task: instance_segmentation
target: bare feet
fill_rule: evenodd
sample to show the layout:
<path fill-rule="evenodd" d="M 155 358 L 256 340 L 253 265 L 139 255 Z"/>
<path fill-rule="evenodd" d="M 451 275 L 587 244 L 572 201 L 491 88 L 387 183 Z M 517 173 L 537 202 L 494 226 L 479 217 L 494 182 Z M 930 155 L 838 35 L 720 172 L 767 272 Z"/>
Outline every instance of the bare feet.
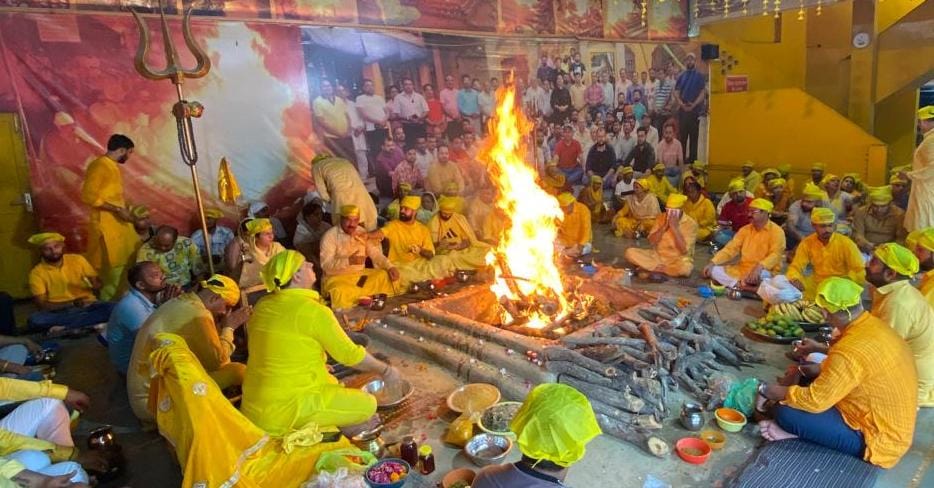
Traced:
<path fill-rule="evenodd" d="M 773 420 L 765 420 L 758 423 L 762 437 L 768 441 L 778 441 L 797 438 L 798 436 L 789 433 L 785 431 Z"/>

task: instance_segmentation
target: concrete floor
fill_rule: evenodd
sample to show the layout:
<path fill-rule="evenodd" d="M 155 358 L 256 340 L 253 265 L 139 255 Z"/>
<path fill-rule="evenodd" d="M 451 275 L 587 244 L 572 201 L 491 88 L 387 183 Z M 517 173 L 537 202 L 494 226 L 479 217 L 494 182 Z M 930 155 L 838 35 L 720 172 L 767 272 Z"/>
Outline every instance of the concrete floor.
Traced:
<path fill-rule="evenodd" d="M 159 488 L 180 486 L 179 470 L 164 442 L 157 434 L 141 432 L 128 404 L 124 384 L 110 366 L 105 350 L 91 337 L 78 340 L 64 341 L 64 347 L 56 381 L 86 392 L 94 399 L 91 409 L 82 416 L 76 438 L 81 443 L 85 434 L 99 425 L 112 424 L 129 458 L 127 475 L 108 486 L 114 487 Z M 687 465 L 673 454 L 664 459 L 651 457 L 635 447 L 607 436 L 598 437 L 588 447 L 587 456 L 570 471 L 566 484 L 577 487 L 643 487 L 651 477 L 665 484 L 648 486 L 699 487 L 721 486 L 723 480 L 741 468 L 761 442 L 754 426 L 748 426 L 742 433 L 728 435 L 727 445 L 702 466 Z M 420 418 L 393 422 L 384 437 L 387 442 L 398 440 L 404 435 L 411 435 L 434 446 L 437 470 L 428 481 L 437 481 L 444 472 L 456 467 L 473 467 L 460 451 L 446 447 L 439 441 L 452 417 L 442 405 L 444 396 L 463 382 L 455 376 L 420 358 L 374 343 L 370 349 L 389 355 L 415 385 L 421 397 Z M 934 409 L 925 409 L 920 413 L 912 449 L 895 468 L 885 472 L 876 486 L 881 488 L 898 487 L 934 487 L 934 475 L 930 469 L 934 456 Z M 768 361 L 753 368 L 729 372 L 738 377 L 754 376 L 771 381 L 783 370 L 788 361 L 783 356 L 786 346 L 761 344 Z M 717 305 L 723 317 L 738 327 L 750 318 L 762 314 L 761 303 L 751 300 L 733 301 L 718 299 Z M 600 252 L 598 262 L 619 264 L 623 250 L 634 243 L 613 238 L 604 227 L 596 227 L 595 243 Z M 691 298 L 696 297 L 696 287 L 701 281 L 695 278 L 661 285 L 636 283 L 636 286 Z M 676 419 L 668 419 L 660 435 L 672 444 L 689 433 L 678 426 Z M 698 270 L 710 259 L 706 247 L 697 247 L 696 262 Z M 677 412 L 680 402 L 670 406 Z"/>

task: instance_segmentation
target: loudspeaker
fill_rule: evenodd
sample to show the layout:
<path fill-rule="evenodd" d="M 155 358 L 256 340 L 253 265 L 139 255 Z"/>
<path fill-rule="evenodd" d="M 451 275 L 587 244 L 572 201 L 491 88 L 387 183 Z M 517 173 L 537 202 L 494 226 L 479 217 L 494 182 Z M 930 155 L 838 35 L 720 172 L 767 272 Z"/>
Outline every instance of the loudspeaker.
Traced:
<path fill-rule="evenodd" d="M 705 61 L 714 60 L 719 59 L 719 44 L 701 44 L 701 59 Z"/>

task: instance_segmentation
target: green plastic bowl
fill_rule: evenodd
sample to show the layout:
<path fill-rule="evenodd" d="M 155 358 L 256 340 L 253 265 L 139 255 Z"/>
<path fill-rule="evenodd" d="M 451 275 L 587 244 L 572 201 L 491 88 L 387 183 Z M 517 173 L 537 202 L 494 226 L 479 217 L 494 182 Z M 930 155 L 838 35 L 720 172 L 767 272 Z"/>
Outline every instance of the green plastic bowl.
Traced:
<path fill-rule="evenodd" d="M 723 407 L 725 408 L 720 408 L 715 411 L 715 418 L 720 428 L 725 431 L 734 433 L 741 431 L 747 422 L 745 415 L 737 410 Z"/>

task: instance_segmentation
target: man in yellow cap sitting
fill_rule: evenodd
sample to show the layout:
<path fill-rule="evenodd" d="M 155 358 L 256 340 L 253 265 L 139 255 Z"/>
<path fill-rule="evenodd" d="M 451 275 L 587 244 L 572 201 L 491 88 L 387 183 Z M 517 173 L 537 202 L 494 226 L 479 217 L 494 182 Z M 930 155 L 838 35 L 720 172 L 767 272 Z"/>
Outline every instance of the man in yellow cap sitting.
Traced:
<path fill-rule="evenodd" d="M 440 279 L 452 276 L 456 268 L 449 257 L 436 255 L 435 248 L 428 227 L 415 219 L 416 212 L 421 203 L 421 199 L 416 196 L 409 196 L 402 200 L 399 220 L 393 221 L 386 224 L 381 231 L 388 241 L 388 259 L 397 267 L 401 277 L 401 284 L 400 293 L 406 291 L 410 284 L 423 281 Z"/>
<path fill-rule="evenodd" d="M 912 165 L 912 170 L 905 175 L 911 180 L 911 188 L 905 221 L 906 228 L 910 231 L 934 226 L 934 105 L 928 105 L 918 110 L 918 123 L 920 130 L 924 135 L 922 141 L 915 150 Z"/>
<path fill-rule="evenodd" d="M 664 202 L 670 194 L 679 192 L 672 186 L 669 180 L 665 175 L 666 167 L 663 163 L 657 163 L 652 169 L 652 174 L 647 175 L 643 178 L 648 186 L 646 189 L 655 195 L 660 202 Z"/>
<path fill-rule="evenodd" d="M 390 296 L 403 292 L 392 284 L 401 278 L 398 271 L 380 249 L 379 241 L 371 237 L 360 225 L 360 212 L 356 206 L 348 205 L 341 208 L 339 225 L 331 228 L 322 235 L 320 247 L 320 259 L 324 277 L 321 288 L 323 295 L 330 297 L 331 307 L 338 311 L 354 306 L 361 297 L 382 293 Z M 371 260 L 375 269 L 365 268 L 366 258 Z M 405 197 L 419 199 L 419 197 Z"/>
<path fill-rule="evenodd" d="M 899 336 L 906 340 L 914 355 L 918 378 L 918 405 L 924 407 L 934 407 L 934 311 L 923 295 L 909 281 L 919 270 L 919 260 L 909 249 L 894 243 L 885 243 L 876 248 L 866 268 L 866 279 L 874 288 L 872 307 L 871 313 L 891 326 Z"/>
<path fill-rule="evenodd" d="M 911 447 L 917 413 L 917 376 L 909 347 L 889 326 L 862 308 L 861 301 L 863 287 L 845 278 L 833 277 L 822 282 L 818 288 L 816 302 L 825 312 L 828 324 L 834 328 L 835 339 L 810 386 L 783 386 L 779 384 L 760 384 L 759 392 L 764 398 L 779 403 L 775 410 L 774 420 L 759 421 L 760 434 L 769 442 L 797 438 L 848 454 L 883 468 L 892 468 Z"/>
<path fill-rule="evenodd" d="M 626 198 L 634 193 L 635 180 L 634 179 L 634 169 L 630 166 L 620 166 L 617 170 L 615 188 L 614 187 L 615 207 L 617 209 L 621 208 Z"/>
<path fill-rule="evenodd" d="M 768 168 L 761 172 L 761 182 L 753 191 L 755 198 L 768 198 L 772 195 L 768 184 L 773 180 L 780 177 L 780 173 L 774 168 Z"/>
<path fill-rule="evenodd" d="M 201 282 L 198 291 L 186 293 L 160 306 L 146 321 L 137 333 L 127 372 L 127 388 L 131 408 L 136 416 L 145 424 L 153 422 L 154 414 L 149 405 L 150 370 L 149 361 L 150 353 L 159 345 L 152 342 L 157 334 L 164 332 L 181 336 L 206 372 L 214 379 L 220 389 L 241 385 L 244 377 L 246 366 L 241 363 L 231 362 L 230 358 L 235 349 L 233 339 L 235 330 L 240 328 L 249 319 L 252 309 L 244 304 L 235 308 L 241 300 L 241 292 L 235 281 L 225 276 L 216 274 Z M 153 405 L 157 408 L 170 408 L 163 405 Z"/>
<path fill-rule="evenodd" d="M 750 160 L 743 163 L 741 168 L 743 180 L 746 191 L 754 193 L 759 187 L 763 180 L 763 176 L 759 172 L 755 170 L 755 165 Z"/>
<path fill-rule="evenodd" d="M 917 237 L 913 239 L 909 236 L 906 240 L 906 246 L 913 251 L 919 262 L 919 267 L 924 273 L 919 284 L 919 290 L 923 294 L 930 305 L 934 308 L 934 228 L 928 228 L 920 231 L 914 231 Z"/>
<path fill-rule="evenodd" d="M 234 230 L 222 225 L 218 225 L 218 221 L 223 217 L 223 213 L 217 208 L 207 208 L 204 211 L 207 228 L 210 235 L 211 248 L 209 257 L 206 247 L 202 230 L 199 225 L 197 229 L 191 234 L 191 242 L 197 247 L 202 258 L 205 262 L 210 258 L 213 262 L 215 266 L 215 271 L 222 264 L 226 248 L 235 238 Z"/>
<path fill-rule="evenodd" d="M 790 174 L 791 169 L 791 165 L 787 163 L 783 163 L 776 166 L 780 177 L 785 179 L 785 190 L 790 197 L 795 197 L 797 188 L 795 179 Z"/>
<path fill-rule="evenodd" d="M 397 185 L 396 198 L 391 201 L 384 210 L 383 214 L 387 220 L 394 220 L 398 219 L 401 200 L 412 193 L 412 185 L 404 182 Z"/>
<path fill-rule="evenodd" d="M 157 263 L 165 274 L 167 283 L 186 289 L 201 278 L 206 269 L 202 256 L 195 244 L 189 238 L 179 235 L 178 230 L 168 225 L 159 226 L 153 239 L 142 245 L 137 254 L 137 262 L 149 261 Z"/>
<path fill-rule="evenodd" d="M 542 187 L 550 194 L 556 196 L 564 191 L 568 188 L 566 175 L 557 167 L 557 159 L 552 159 L 546 163 L 545 171 L 541 178 L 542 182 Z"/>
<path fill-rule="evenodd" d="M 579 202 L 584 205 L 590 210 L 592 218 L 595 223 L 606 223 L 608 216 L 608 212 L 604 206 L 603 191 L 603 185 L 604 181 L 602 177 L 597 175 L 591 175 L 589 185 L 581 189 L 578 199 Z"/>
<path fill-rule="evenodd" d="M 805 184 L 802 198 L 789 206 L 787 219 L 783 225 L 786 235 L 788 249 L 793 249 L 797 247 L 798 243 L 805 238 L 813 234 L 814 228 L 812 223 L 811 214 L 814 209 L 825 205 L 826 199 L 826 193 L 817 186 L 809 182 Z"/>
<path fill-rule="evenodd" d="M 95 294 L 102 287 L 97 273 L 83 256 L 64 252 L 65 237 L 52 231 L 33 235 L 27 241 L 32 245 L 38 247 L 40 254 L 40 262 L 30 271 L 28 280 L 31 294 L 39 311 L 33 313 L 27 320 L 29 330 L 42 331 L 52 328 L 80 328 L 107 322 L 115 304 L 98 301 Z"/>
<path fill-rule="evenodd" d="M 757 199 L 749 204 L 751 223 L 741 228 L 725 247 L 715 254 L 703 271 L 703 275 L 725 286 L 732 288 L 744 288 L 751 291 L 757 289 L 762 279 L 780 271 L 785 245 L 785 236 L 781 228 L 770 220 L 771 202 L 764 199 Z M 736 264 L 728 264 L 738 259 Z"/>
<path fill-rule="evenodd" d="M 742 177 L 733 177 L 728 183 L 727 191 L 723 193 L 716 205 L 716 212 L 718 216 L 722 211 L 726 204 L 730 202 L 733 198 L 733 193 L 739 191 L 750 201 L 755 198 L 753 192 L 747 191 L 745 188 L 745 183 Z"/>
<path fill-rule="evenodd" d="M 562 253 L 568 256 L 576 256 L 589 254 L 592 249 L 592 219 L 589 208 L 577 201 L 571 193 L 565 191 L 557 198 L 564 214 L 563 220 L 558 224 L 556 246 Z"/>
<path fill-rule="evenodd" d="M 811 219 L 816 232 L 801 241 L 787 270 L 787 278 L 793 285 L 804 293 L 805 300 L 813 300 L 821 282 L 832 276 L 846 277 L 859 284 L 865 283 L 865 270 L 863 258 L 855 243 L 848 237 L 835 232 L 835 215 L 830 208 L 819 207 L 812 210 Z"/>
<path fill-rule="evenodd" d="M 750 205 L 753 200 L 749 191 L 745 189 L 744 182 L 741 178 L 735 178 L 729 182 L 728 193 L 723 197 L 729 199 L 718 212 L 718 222 L 719 228 L 712 239 L 721 247 L 725 246 L 741 228 L 747 225 L 750 221 Z"/>
<path fill-rule="evenodd" d="M 689 180 L 685 182 L 684 190 L 687 198 L 682 208 L 685 214 L 689 216 L 696 221 L 698 226 L 696 242 L 705 242 L 709 240 L 717 228 L 717 218 L 713 204 L 707 196 L 703 194 L 702 188 L 699 182 Z"/>
<path fill-rule="evenodd" d="M 432 217 L 428 224 L 434 246 L 439 255 L 446 255 L 457 269 L 474 270 L 487 266 L 485 258 L 490 246 L 479 240 L 474 230 L 464 215 L 457 212 L 455 202 L 446 198 L 442 198 L 439 205 L 439 213 Z"/>
<path fill-rule="evenodd" d="M 649 191 L 649 182 L 643 178 L 635 181 L 633 194 L 623 198 L 623 206 L 616 214 L 613 220 L 614 234 L 618 237 L 624 237 L 630 239 L 635 238 L 640 235 L 646 235 L 654 225 L 656 217 L 660 214 L 660 207 L 657 197 Z"/>
<path fill-rule="evenodd" d="M 891 187 L 893 196 L 893 203 L 902 210 L 907 210 L 910 193 L 909 181 L 898 175 L 892 175 L 889 180 L 889 186 Z"/>
<path fill-rule="evenodd" d="M 811 171 L 811 183 L 818 186 L 821 186 L 823 181 L 826 167 L 824 163 L 820 162 L 816 162 L 812 164 Z"/>
<path fill-rule="evenodd" d="M 467 204 L 466 200 L 461 194 L 456 183 L 450 182 L 445 185 L 443 193 L 439 197 L 438 202 L 439 208 L 442 201 L 447 200 L 449 205 L 453 205 L 454 211 L 463 215 L 466 212 Z"/>
<path fill-rule="evenodd" d="M 273 257 L 263 268 L 262 276 L 269 294 L 259 300 L 248 323 L 250 355 L 243 385 L 242 413 L 257 426 L 274 436 L 282 436 L 294 431 L 306 431 L 313 434 L 364 423 L 376 413 L 376 401 L 373 396 L 360 390 L 341 386 L 328 370 L 327 359 L 332 358 L 339 363 L 357 370 L 381 375 L 388 384 L 399 379 L 398 371 L 367 353 L 363 347 L 352 342 L 340 325 L 331 309 L 324 305 L 313 288 L 315 276 L 312 266 L 296 251 L 288 250 Z"/>
<path fill-rule="evenodd" d="M 689 170 L 682 175 L 681 188 L 683 189 L 685 179 L 690 176 L 699 184 L 702 189 L 706 188 L 708 172 L 706 163 L 699 161 L 695 161 L 689 166 Z"/>
<path fill-rule="evenodd" d="M 856 209 L 852 216 L 852 233 L 853 239 L 862 252 L 868 255 L 879 245 L 889 242 L 896 242 L 903 243 L 907 234 L 903 226 L 904 212 L 892 203 L 892 195 L 890 186 L 874 188 L 869 194 L 869 202 L 865 205 Z"/>
<path fill-rule="evenodd" d="M 510 430 L 516 434 L 516 443 L 523 457 L 516 463 L 485 467 L 479 472 L 471 484 L 472 488 L 552 488 L 561 487 L 570 467 L 584 457 L 587 443 L 602 433 L 588 399 L 581 393 L 567 384 L 540 384 L 530 392 L 510 424 Z"/>
<path fill-rule="evenodd" d="M 766 198 L 770 200 L 773 204 L 773 210 L 772 214 L 773 218 L 777 217 L 786 218 L 791 202 L 791 194 L 785 189 L 786 181 L 784 178 L 779 177 L 771 179 L 768 183 L 768 190 Z"/>
<path fill-rule="evenodd" d="M 681 194 L 671 194 L 666 203 L 666 213 L 658 216 L 655 223 L 648 236 L 648 240 L 654 249 L 628 248 L 624 254 L 626 260 L 638 268 L 652 274 L 653 281 L 663 281 L 663 276 L 676 277 L 685 277 L 690 275 L 693 270 L 693 253 L 698 227 L 697 222 L 683 211 L 683 207 L 688 197 Z"/>

